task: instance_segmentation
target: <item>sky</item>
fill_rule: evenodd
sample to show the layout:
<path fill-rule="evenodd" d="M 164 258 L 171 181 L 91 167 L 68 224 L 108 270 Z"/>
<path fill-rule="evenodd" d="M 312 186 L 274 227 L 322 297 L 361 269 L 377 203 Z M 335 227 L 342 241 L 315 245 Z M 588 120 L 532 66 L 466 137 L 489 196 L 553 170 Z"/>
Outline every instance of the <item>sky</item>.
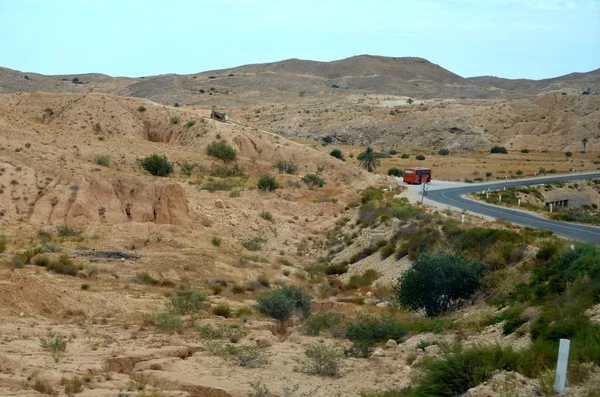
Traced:
<path fill-rule="evenodd" d="M 47 74 L 71 74 L 93 72 L 132 77 L 171 73 L 186 74 L 256 63 L 272 62 L 292 58 L 328 61 L 364 54 L 399 57 L 408 56 L 422 57 L 464 77 L 487 75 L 509 78 L 550 78 L 574 72 L 584 72 L 600 68 L 600 0 L 241 0 L 0 0 L 0 66 L 23 71 Z"/>

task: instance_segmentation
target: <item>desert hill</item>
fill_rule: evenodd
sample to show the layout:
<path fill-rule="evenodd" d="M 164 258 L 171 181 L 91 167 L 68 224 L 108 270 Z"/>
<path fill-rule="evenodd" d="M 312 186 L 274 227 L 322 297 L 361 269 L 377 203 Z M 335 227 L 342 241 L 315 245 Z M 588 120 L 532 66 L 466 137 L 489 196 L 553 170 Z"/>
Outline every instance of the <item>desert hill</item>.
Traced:
<path fill-rule="evenodd" d="M 300 97 L 319 97 L 342 96 L 350 94 L 387 94 L 423 98 L 530 98 L 544 92 L 560 90 L 578 94 L 587 87 L 597 87 L 600 80 L 600 71 L 577 73 L 545 80 L 514 80 L 489 77 L 463 78 L 422 58 L 396 58 L 366 55 L 362 55 L 336 61 L 322 62 L 293 59 L 273 63 L 246 65 L 233 68 L 186 75 L 173 74 L 132 78 L 111 77 L 99 74 L 48 76 L 0 68 L 0 93 L 47 91 L 45 92 L 96 92 L 144 98 L 163 104 L 234 106 L 269 101 L 281 102 Z M 82 84 L 71 83 L 76 77 Z"/>

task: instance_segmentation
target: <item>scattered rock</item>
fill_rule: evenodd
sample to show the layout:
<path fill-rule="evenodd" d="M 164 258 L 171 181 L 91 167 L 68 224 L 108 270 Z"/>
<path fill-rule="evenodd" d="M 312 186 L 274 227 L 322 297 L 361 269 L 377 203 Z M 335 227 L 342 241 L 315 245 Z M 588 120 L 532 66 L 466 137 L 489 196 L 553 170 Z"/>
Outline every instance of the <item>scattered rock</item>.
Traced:
<path fill-rule="evenodd" d="M 441 350 L 439 346 L 437 345 L 430 345 L 425 348 L 425 354 L 429 356 L 436 356 L 440 354 L 441 354 Z"/>
<path fill-rule="evenodd" d="M 398 345 L 396 341 L 392 339 L 391 339 L 386 342 L 385 347 L 389 349 L 396 348 L 397 348 Z"/>
<path fill-rule="evenodd" d="M 215 201 L 215 207 L 218 208 L 223 208 L 224 206 L 223 201 L 219 199 Z"/>
<path fill-rule="evenodd" d="M 373 294 L 371 293 L 373 292 L 369 291 L 366 293 L 366 297 L 368 298 L 371 298 Z"/>
<path fill-rule="evenodd" d="M 383 349 L 382 348 L 378 348 L 372 353 L 371 357 L 381 357 L 385 355 L 385 353 Z"/>
<path fill-rule="evenodd" d="M 265 339 L 258 339 L 255 341 L 258 348 L 267 348 L 271 346 L 272 345 L 271 342 Z"/>
<path fill-rule="evenodd" d="M 383 301 L 376 304 L 376 307 L 382 308 L 386 308 L 391 307 L 391 303 L 387 301 Z"/>

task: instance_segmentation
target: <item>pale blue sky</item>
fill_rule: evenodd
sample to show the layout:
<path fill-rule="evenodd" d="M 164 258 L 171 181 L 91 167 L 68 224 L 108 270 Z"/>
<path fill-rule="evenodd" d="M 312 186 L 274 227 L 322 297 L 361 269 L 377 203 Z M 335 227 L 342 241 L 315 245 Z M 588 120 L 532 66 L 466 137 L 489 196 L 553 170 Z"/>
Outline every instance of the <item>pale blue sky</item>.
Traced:
<path fill-rule="evenodd" d="M 511 78 L 548 78 L 576 71 L 582 72 L 600 68 L 600 0 L 356 0 L 105 0 L 0 0 L 0 66 L 31 72 L 54 74 L 94 72 L 125 76 L 141 76 L 168 73 L 187 73 L 294 58 L 328 61 L 360 54 L 424 57 L 462 76 L 492 75 Z"/>

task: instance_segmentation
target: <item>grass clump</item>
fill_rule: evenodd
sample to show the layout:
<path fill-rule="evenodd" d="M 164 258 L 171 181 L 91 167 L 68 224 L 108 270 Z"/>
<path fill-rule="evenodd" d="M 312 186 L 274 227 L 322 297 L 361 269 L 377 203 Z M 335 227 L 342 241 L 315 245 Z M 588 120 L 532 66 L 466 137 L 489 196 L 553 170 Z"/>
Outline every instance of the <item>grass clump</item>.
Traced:
<path fill-rule="evenodd" d="M 190 128 L 196 124 L 196 121 L 195 120 L 191 120 L 187 122 L 186 122 L 185 126 L 186 128 Z"/>
<path fill-rule="evenodd" d="M 346 330 L 346 337 L 353 342 L 353 347 L 346 352 L 348 355 L 360 357 L 368 357 L 371 349 L 376 343 L 393 339 L 399 342 L 406 333 L 406 329 L 397 322 L 391 317 L 378 317 L 366 315 L 361 315 L 353 322 L 348 323 Z"/>
<path fill-rule="evenodd" d="M 221 304 L 216 306 L 212 309 L 212 313 L 215 315 L 227 318 L 230 318 L 232 315 L 232 311 L 229 305 L 225 304 Z"/>
<path fill-rule="evenodd" d="M 169 162 L 166 156 L 161 156 L 157 154 L 151 154 L 153 155 L 144 158 L 140 160 L 140 164 L 143 169 L 147 171 L 154 176 L 165 177 L 173 172 L 173 164 Z"/>
<path fill-rule="evenodd" d="M 259 214 L 261 218 L 270 222 L 273 223 L 273 216 L 271 212 L 267 211 L 263 211 Z"/>
<path fill-rule="evenodd" d="M 266 242 L 266 240 L 260 237 L 256 236 L 255 237 L 251 237 L 243 239 L 241 243 L 243 247 L 250 251 L 260 251 L 264 249 L 264 246 L 263 246 Z"/>
<path fill-rule="evenodd" d="M 380 275 L 378 272 L 372 269 L 370 269 L 365 271 L 362 275 L 353 275 L 345 286 L 346 289 L 352 290 L 371 285 Z"/>
<path fill-rule="evenodd" d="M 156 314 L 154 323 L 157 328 L 162 332 L 168 333 L 179 332 L 182 330 L 182 324 L 181 315 L 165 312 L 160 312 Z"/>
<path fill-rule="evenodd" d="M 177 117 L 173 117 L 170 119 L 170 123 L 174 125 L 178 124 L 179 122 L 179 118 Z"/>
<path fill-rule="evenodd" d="M 301 180 L 307 187 L 310 191 L 316 187 L 322 187 L 326 184 L 324 180 L 320 175 L 316 174 L 307 174 L 302 177 Z"/>
<path fill-rule="evenodd" d="M 292 175 L 297 173 L 297 167 L 292 161 L 278 160 L 279 161 L 275 161 L 272 165 L 273 168 L 277 169 L 279 173 L 284 173 Z"/>
<path fill-rule="evenodd" d="M 94 163 L 101 166 L 105 167 L 109 167 L 110 163 L 110 156 L 105 154 L 98 154 L 94 156 Z"/>
<path fill-rule="evenodd" d="M 311 336 L 318 336 L 323 330 L 327 330 L 332 336 L 337 338 L 345 336 L 345 331 L 347 320 L 342 314 L 334 312 L 325 312 L 307 317 L 302 324 L 302 329 L 305 334 Z"/>
<path fill-rule="evenodd" d="M 83 382 L 81 378 L 77 376 L 75 376 L 70 379 L 64 381 L 64 391 L 67 396 L 72 396 L 83 391 Z"/>
<path fill-rule="evenodd" d="M 142 106 L 139 106 L 137 109 L 138 111 L 142 113 L 146 111 L 147 110 L 146 107 Z"/>
<path fill-rule="evenodd" d="M 301 371 L 309 374 L 313 374 L 321 376 L 334 377 L 339 377 L 340 373 L 340 368 L 344 356 L 342 351 L 336 347 L 330 347 L 322 343 L 318 343 L 312 345 L 305 350 L 306 359 L 302 364 Z"/>
<path fill-rule="evenodd" d="M 254 346 L 244 345 L 235 345 L 218 341 L 208 341 L 203 344 L 213 354 L 224 358 L 232 360 L 240 366 L 250 368 L 258 368 L 268 365 L 270 362 L 268 353 L 263 349 Z"/>
<path fill-rule="evenodd" d="M 207 154 L 211 156 L 216 157 L 222 160 L 226 163 L 237 160 L 237 153 L 233 147 L 227 143 L 222 141 L 214 141 L 207 146 Z"/>
<path fill-rule="evenodd" d="M 220 246 L 222 241 L 221 237 L 217 236 L 213 236 L 211 239 L 211 244 L 218 247 Z"/>
<path fill-rule="evenodd" d="M 74 263 L 69 257 L 65 255 L 61 255 L 56 261 L 51 261 L 46 265 L 46 269 L 55 273 L 65 275 L 76 276 L 78 272 L 81 268 L 81 266 Z"/>
<path fill-rule="evenodd" d="M 194 290 L 179 291 L 177 296 L 172 297 L 166 305 L 166 309 L 169 313 L 181 315 L 187 315 L 194 314 L 201 310 L 208 298 L 206 295 Z"/>
<path fill-rule="evenodd" d="M 82 235 L 82 231 L 80 229 L 72 228 L 67 225 L 62 225 L 57 228 L 58 235 L 62 237 L 77 237 Z"/>
<path fill-rule="evenodd" d="M 181 172 L 187 176 L 191 176 L 192 173 L 194 168 L 196 167 L 196 164 L 194 163 L 184 162 L 180 164 Z"/>

